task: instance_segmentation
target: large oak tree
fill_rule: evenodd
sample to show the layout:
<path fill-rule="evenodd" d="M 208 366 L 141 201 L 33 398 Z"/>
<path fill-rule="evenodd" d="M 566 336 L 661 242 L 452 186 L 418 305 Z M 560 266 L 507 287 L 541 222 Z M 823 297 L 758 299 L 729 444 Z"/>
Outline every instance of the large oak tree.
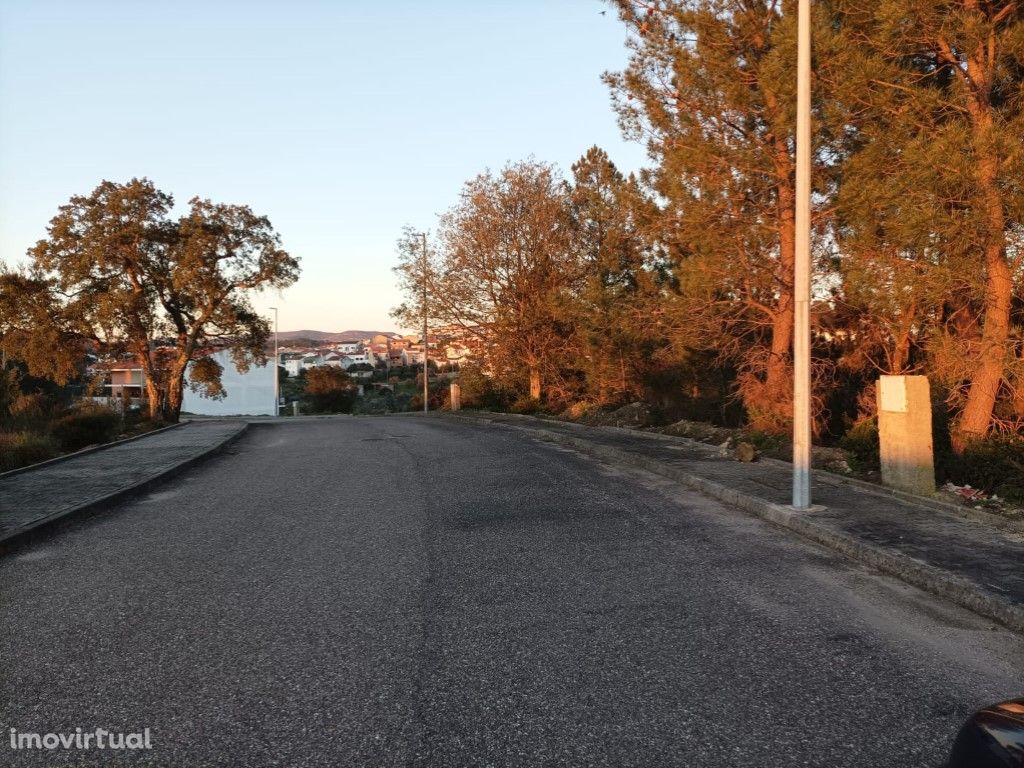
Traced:
<path fill-rule="evenodd" d="M 47 236 L 28 251 L 31 261 L 26 274 L 8 273 L 1 285 L 9 304 L 26 307 L 21 323 L 8 321 L 0 340 L 7 355 L 25 360 L 31 372 L 66 380 L 69 375 L 68 359 L 75 342 L 92 342 L 107 354 L 129 354 L 144 372 L 150 417 L 176 422 L 180 414 L 186 370 L 191 362 L 205 359 L 210 345 L 229 344 L 235 363 L 242 369 L 253 362 L 263 365 L 270 324 L 252 308 L 250 298 L 255 291 L 290 286 L 299 276 L 299 261 L 281 248 L 280 239 L 267 218 L 255 215 L 248 206 L 220 204 L 193 197 L 187 213 L 176 219 L 170 218 L 174 198 L 156 188 L 149 179 L 133 179 L 125 184 L 104 181 L 90 194 L 73 196 L 50 222 Z M 219 389 L 215 368 L 203 367 L 203 387 L 214 393 Z"/>

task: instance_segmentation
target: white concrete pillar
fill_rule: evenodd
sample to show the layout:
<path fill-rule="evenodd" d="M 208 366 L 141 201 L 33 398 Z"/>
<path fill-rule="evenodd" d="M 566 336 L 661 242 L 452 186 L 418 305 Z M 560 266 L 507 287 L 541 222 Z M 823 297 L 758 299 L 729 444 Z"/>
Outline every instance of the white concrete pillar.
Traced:
<path fill-rule="evenodd" d="M 928 378 L 924 376 L 881 376 L 877 385 L 878 425 L 882 481 L 884 485 L 920 495 L 935 494 L 931 404 Z"/>

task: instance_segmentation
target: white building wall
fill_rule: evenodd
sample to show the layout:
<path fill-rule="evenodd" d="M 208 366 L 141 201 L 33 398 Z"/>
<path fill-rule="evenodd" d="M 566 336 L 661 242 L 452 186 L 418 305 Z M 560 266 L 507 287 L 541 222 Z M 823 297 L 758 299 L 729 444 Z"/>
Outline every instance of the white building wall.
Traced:
<path fill-rule="evenodd" d="M 192 414 L 214 416 L 243 415 L 275 415 L 275 405 L 274 401 L 276 368 L 270 360 L 266 366 L 251 365 L 246 374 L 240 373 L 235 367 L 228 351 L 220 351 L 211 356 L 223 367 L 222 382 L 227 396 L 222 401 L 203 397 L 186 386 L 182 411 Z"/>
<path fill-rule="evenodd" d="M 373 364 L 371 354 L 363 353 L 355 353 L 346 355 L 343 359 L 342 365 L 345 369 L 357 364 Z"/>

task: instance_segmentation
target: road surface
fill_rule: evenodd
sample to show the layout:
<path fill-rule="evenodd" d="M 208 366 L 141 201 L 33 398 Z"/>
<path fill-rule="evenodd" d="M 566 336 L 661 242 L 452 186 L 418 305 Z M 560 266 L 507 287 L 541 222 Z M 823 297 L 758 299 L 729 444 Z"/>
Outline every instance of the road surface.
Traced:
<path fill-rule="evenodd" d="M 256 426 L 227 452 L 148 495 L 0 558 L 0 733 L 150 730 L 151 750 L 27 750 L 0 744 L 2 765 L 301 766 L 938 766 L 961 719 L 977 705 L 1024 692 L 1024 642 L 1017 635 L 664 480 L 608 467 L 510 431 L 411 417 L 331 419 Z"/>

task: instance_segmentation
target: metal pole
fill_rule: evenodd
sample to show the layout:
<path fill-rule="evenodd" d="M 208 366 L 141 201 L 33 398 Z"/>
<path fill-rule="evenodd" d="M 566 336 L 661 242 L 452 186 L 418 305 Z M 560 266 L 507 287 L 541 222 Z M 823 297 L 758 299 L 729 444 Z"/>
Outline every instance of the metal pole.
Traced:
<path fill-rule="evenodd" d="M 810 483 L 811 432 L 810 324 L 809 319 L 811 256 L 810 214 L 811 210 L 811 0 L 799 0 L 798 15 L 797 128 L 796 165 L 796 201 L 795 220 L 796 232 L 794 294 L 794 379 L 793 402 L 793 491 L 792 504 L 795 509 L 804 510 L 811 506 Z"/>
<path fill-rule="evenodd" d="M 279 404 L 280 400 L 279 387 L 279 372 L 278 367 L 279 363 L 278 342 L 278 308 L 274 307 L 269 307 L 275 312 L 274 335 L 274 366 L 273 370 L 274 378 L 274 389 L 275 417 L 280 416 L 280 411 Z"/>
<path fill-rule="evenodd" d="M 423 407 L 424 413 L 428 413 L 428 401 L 429 395 L 428 380 L 429 376 L 428 367 L 428 321 L 427 306 L 428 296 L 427 277 L 428 267 L 426 233 L 419 233 L 422 240 L 422 266 L 423 272 L 422 299 L 423 305 L 422 309 L 423 315 Z"/>

